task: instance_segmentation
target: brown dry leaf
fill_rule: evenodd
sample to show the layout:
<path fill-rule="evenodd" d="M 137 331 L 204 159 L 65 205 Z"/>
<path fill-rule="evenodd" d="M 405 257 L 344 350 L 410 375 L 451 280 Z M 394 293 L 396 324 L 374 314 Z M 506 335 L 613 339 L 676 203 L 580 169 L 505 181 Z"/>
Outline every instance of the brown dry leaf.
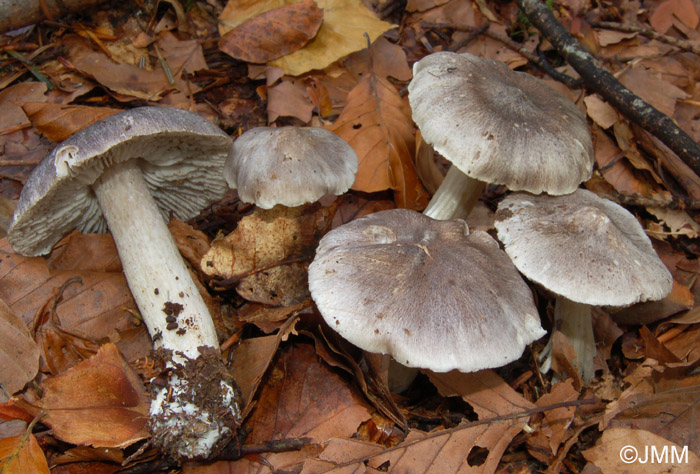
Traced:
<path fill-rule="evenodd" d="M 656 207 L 647 207 L 647 211 L 654 215 L 658 219 L 660 224 L 665 224 L 670 232 L 664 232 L 659 235 L 655 235 L 653 231 L 647 233 L 651 236 L 662 240 L 670 236 L 678 236 L 682 235 L 691 238 L 697 238 L 700 234 L 700 226 L 686 211 Z"/>
<path fill-rule="evenodd" d="M 24 257 L 14 252 L 5 238 L 0 241 L 0 297 L 28 326 L 32 323 L 37 312 L 44 304 L 52 299 L 56 290 L 72 277 L 82 277 L 82 284 L 70 284 L 63 294 L 63 302 L 57 306 L 56 311 L 63 328 L 76 330 L 95 340 L 106 337 L 114 330 L 124 330 L 132 327 L 132 316 L 130 312 L 137 310 L 123 274 L 111 236 L 81 235 L 76 232 L 61 240 L 47 259 L 39 257 Z M 81 258 L 59 256 L 64 252 L 82 254 Z"/>
<path fill-rule="evenodd" d="M 307 344 L 295 344 L 282 350 L 279 359 L 269 374 L 268 381 L 262 388 L 258 398 L 258 402 L 244 427 L 253 429 L 246 442 L 253 444 L 266 442 L 272 439 L 304 437 L 312 438 L 310 442 L 302 451 L 262 455 L 269 468 L 259 462 L 245 459 L 228 464 L 232 473 L 265 473 L 271 470 L 291 471 L 302 464 L 307 457 L 320 451 L 320 444 L 334 437 L 349 437 L 356 432 L 358 426 L 370 417 L 370 409 L 343 378 L 319 361 L 312 346 Z"/>
<path fill-rule="evenodd" d="M 181 254 L 190 265 L 199 272 L 203 273 L 200 267 L 202 257 L 206 254 L 210 247 L 210 242 L 207 236 L 202 232 L 195 229 L 190 225 L 174 218 L 168 225 L 170 231 Z"/>
<path fill-rule="evenodd" d="M 316 203 L 309 206 L 300 206 L 292 208 L 277 206 L 269 210 L 256 208 L 253 213 L 241 219 L 234 231 L 225 237 L 217 237 L 212 243 L 211 248 L 202 259 L 201 266 L 206 274 L 224 279 L 232 279 L 245 276 L 258 270 L 265 269 L 292 259 L 300 259 L 313 253 L 316 244 L 327 229 L 333 214 L 331 208 L 323 208 Z"/>
<path fill-rule="evenodd" d="M 124 360 L 114 344 L 104 344 L 96 355 L 71 369 L 57 376 L 48 378 L 42 383 L 43 397 L 34 405 L 26 404 L 36 415 L 42 411 L 47 413 L 43 421 L 52 428 L 55 436 L 64 441 L 74 444 L 101 447 L 124 447 L 149 436 L 147 425 L 150 402 L 145 389 L 139 378 Z"/>
<path fill-rule="evenodd" d="M 373 13 L 364 6 L 361 0 L 317 0 L 317 6 L 323 10 L 323 23 L 315 38 L 303 48 L 276 60 L 270 61 L 270 65 L 282 68 L 286 74 L 297 76 L 314 69 L 322 69 L 351 53 L 365 48 L 367 44 L 364 34 L 370 35 L 370 43 L 387 30 L 396 27 L 376 18 Z M 286 4 L 295 3 L 295 0 L 230 0 L 220 17 L 220 34 L 223 36 L 234 27 L 255 16 Z"/>
<path fill-rule="evenodd" d="M 608 135 L 598 128 L 593 129 L 595 153 L 595 160 L 604 179 L 619 193 L 626 196 L 638 195 L 645 198 L 654 199 L 660 202 L 670 201 L 671 194 L 655 183 L 640 179 L 631 166 L 625 159 L 625 154 L 613 141 Z"/>
<path fill-rule="evenodd" d="M 168 65 L 174 76 L 174 84 L 170 84 L 161 66 L 150 71 L 130 64 L 119 64 L 114 62 L 101 52 L 93 51 L 85 40 L 73 35 L 67 35 L 62 41 L 70 52 L 70 60 L 78 71 L 91 77 L 104 86 L 120 94 L 146 100 L 157 101 L 168 91 L 174 89 L 189 93 L 197 92 L 199 88 L 194 84 L 185 82 L 180 76 L 188 57 L 167 58 Z"/>
<path fill-rule="evenodd" d="M 121 110 L 107 107 L 96 107 L 53 104 L 42 102 L 26 102 L 21 105 L 33 126 L 53 142 L 60 143 L 76 132 Z"/>
<path fill-rule="evenodd" d="M 276 352 L 279 345 L 279 337 L 275 335 L 245 339 L 233 349 L 233 362 L 231 367 L 231 371 L 241 391 L 241 398 L 243 401 L 244 416 L 246 416 L 257 389 L 270 363 Z"/>
<path fill-rule="evenodd" d="M 670 117 L 674 116 L 676 103 L 678 99 L 685 99 L 689 96 L 686 92 L 661 78 L 661 74 L 647 68 L 640 64 L 634 66 L 625 70 L 623 74 L 619 76 L 619 80 L 635 94 L 660 111 Z"/>
<path fill-rule="evenodd" d="M 669 474 L 685 474 L 693 472 L 700 472 L 700 460 L 696 454 L 687 450 L 652 432 L 639 429 L 609 428 L 603 432 L 602 436 L 593 448 L 581 452 L 585 458 L 602 470 L 603 474 L 615 474 L 627 472 L 633 472 L 637 474 L 657 474 L 661 472 Z M 652 458 L 657 452 L 660 457 Z"/>
<path fill-rule="evenodd" d="M 624 308 L 614 313 L 612 316 L 615 321 L 621 324 L 638 325 L 652 323 L 668 317 L 681 311 L 689 309 L 693 307 L 695 299 L 689 288 L 680 284 L 674 279 L 671 292 L 661 300 L 657 301 L 650 301 L 636 304 L 630 307 Z M 648 229 L 647 233 L 652 234 Z"/>
<path fill-rule="evenodd" d="M 355 81 L 359 81 L 363 77 L 371 70 L 379 77 L 384 78 L 392 77 L 400 81 L 409 81 L 412 77 L 412 71 L 408 64 L 406 53 L 402 47 L 397 44 L 388 41 L 385 37 L 381 36 L 370 45 L 369 52 L 365 49 L 356 52 L 348 56 L 342 63 L 344 68 L 348 70 L 355 78 Z"/>
<path fill-rule="evenodd" d="M 600 429 L 607 429 L 619 427 L 646 429 L 682 446 L 686 446 L 696 454 L 700 453 L 700 433 L 696 430 L 700 423 L 700 411 L 697 406 L 700 399 L 700 376 L 696 375 L 683 378 L 681 374 L 685 371 L 686 364 L 681 364 L 680 370 L 663 366 L 648 358 L 642 365 L 625 379 L 630 385 L 618 399 L 607 406 L 605 416 L 600 424 Z"/>
<path fill-rule="evenodd" d="M 298 262 L 300 263 L 281 264 L 268 269 L 257 271 L 252 274 L 241 279 L 235 290 L 246 300 L 273 306 L 286 306 L 297 305 L 309 299 L 310 295 L 307 287 L 308 275 L 306 262 Z"/>
<path fill-rule="evenodd" d="M 253 63 L 265 63 L 295 51 L 306 45 L 317 33 L 323 21 L 323 12 L 313 0 L 304 0 L 300 2 L 282 6 L 268 11 L 246 21 L 227 33 L 219 42 L 219 49 L 233 58 Z"/>
<path fill-rule="evenodd" d="M 5 302 L 0 299 L 0 385 L 2 390 L 10 396 L 23 388 L 25 384 L 34 378 L 38 372 L 40 351 L 38 346 L 32 338 L 25 323 L 12 312 Z"/>
<path fill-rule="evenodd" d="M 312 102 L 308 95 L 307 88 L 302 84 L 294 81 L 283 79 L 277 85 L 267 87 L 267 112 L 268 122 L 271 123 L 281 116 L 288 117 L 296 117 L 304 123 L 308 123 L 311 120 L 315 106 Z"/>
<path fill-rule="evenodd" d="M 540 428 L 526 441 L 531 453 L 542 462 L 551 464 L 561 445 L 570 436 L 569 431 L 572 425 L 572 420 L 576 411 L 576 406 L 558 408 L 544 412 Z M 579 392 L 574 389 L 572 378 L 553 386 L 549 392 L 538 399 L 536 403 L 537 407 L 544 407 L 558 403 L 573 401 L 579 397 Z M 548 451 L 547 456 L 541 456 Z"/>
<path fill-rule="evenodd" d="M 173 74 L 176 78 L 180 77 L 183 72 L 192 74 L 198 71 L 208 69 L 201 43 L 196 40 L 180 40 L 173 34 L 169 32 L 164 32 L 159 35 L 157 44 L 163 57 L 167 60 L 168 65 L 171 69 Z"/>
<path fill-rule="evenodd" d="M 427 373 L 430 379 L 443 397 L 458 396 L 471 405 L 480 419 L 517 413 L 536 407 L 514 390 L 492 370 L 483 370 L 475 373 L 463 373 L 456 371 L 445 373 Z M 463 453 L 485 448 L 487 454 L 477 472 L 494 472 L 506 448 L 527 422 L 527 418 L 520 418 L 513 422 L 487 424 L 469 428 L 447 436 L 440 443 L 446 444 L 441 448 L 449 451 L 451 443 L 459 443 L 459 451 L 451 456 L 441 455 L 441 459 L 446 470 L 438 469 L 434 472 L 456 472 L 458 467 L 466 467 L 468 460 Z M 418 457 L 428 456 L 428 452 L 421 454 L 421 448 L 414 448 L 418 450 L 413 454 Z M 436 445 L 428 448 L 429 442 L 422 449 L 434 449 Z"/>
<path fill-rule="evenodd" d="M 42 450 L 33 434 L 30 434 L 26 439 L 22 436 L 9 437 L 0 440 L 0 470 L 5 474 L 24 474 L 28 473 L 37 474 L 49 474 L 49 467 L 45 456 Z"/>
<path fill-rule="evenodd" d="M 47 90 L 46 84 L 42 82 L 21 82 L 0 91 L 0 131 L 3 135 L 12 130 L 17 130 L 26 127 L 31 126 L 31 123 L 21 106 L 24 102 L 37 102 L 46 101 L 45 94 Z"/>
<path fill-rule="evenodd" d="M 618 119 L 618 115 L 614 108 L 606 102 L 597 94 L 591 94 L 583 99 L 588 116 L 599 126 L 604 129 L 611 127 Z"/>
<path fill-rule="evenodd" d="M 695 29 L 699 21 L 698 13 L 692 0 L 668 0 L 658 4 L 649 19 L 649 23 L 658 33 L 665 34 L 673 25 L 675 21 L 679 21 L 691 29 Z"/>
<path fill-rule="evenodd" d="M 359 166 L 355 182 L 352 189 L 365 192 L 375 192 L 389 189 L 393 190 L 397 207 L 419 210 L 423 209 L 427 203 L 428 196 L 419 179 L 412 159 L 415 151 L 415 140 L 409 105 L 400 97 L 392 84 L 374 74 L 370 74 L 360 81 L 358 85 L 349 93 L 346 106 L 336 122 L 328 128 L 336 133 L 351 145 L 358 156 Z"/>

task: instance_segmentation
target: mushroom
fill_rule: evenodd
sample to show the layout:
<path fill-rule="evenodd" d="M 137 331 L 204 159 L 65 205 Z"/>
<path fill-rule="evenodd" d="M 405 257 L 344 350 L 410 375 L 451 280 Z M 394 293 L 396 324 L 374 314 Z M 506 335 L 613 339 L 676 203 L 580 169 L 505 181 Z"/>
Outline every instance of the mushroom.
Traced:
<path fill-rule="evenodd" d="M 511 190 L 558 195 L 571 193 L 585 180 L 591 177 L 593 162 L 593 148 L 585 117 L 574 104 L 539 79 L 525 73 L 512 71 L 504 63 L 467 54 L 439 52 L 427 56 L 413 65 L 414 76 L 409 86 L 409 99 L 414 119 L 424 139 L 453 165 L 423 213 L 438 220 L 467 216 L 476 202 L 486 183 L 505 185 Z"/>
<path fill-rule="evenodd" d="M 157 348 L 167 359 L 166 366 L 171 372 L 168 384 L 160 390 L 151 406 L 150 425 L 155 443 L 175 458 L 206 458 L 230 440 L 236 431 L 240 416 L 236 386 L 220 358 L 218 340 L 211 316 L 178 250 L 166 224 L 169 215 L 185 220 L 194 216 L 205 206 L 223 196 L 227 188 L 222 175 L 223 164 L 232 140 L 215 126 L 196 114 L 173 108 L 141 107 L 115 114 L 80 131 L 59 145 L 36 167 L 23 188 L 8 234 L 11 245 L 19 253 L 30 256 L 45 255 L 63 235 L 75 228 L 83 232 L 105 232 L 108 227 L 114 238 L 129 287 Z"/>
<path fill-rule="evenodd" d="M 648 237 L 635 217 L 622 207 L 587 190 L 579 189 L 572 194 L 561 196 L 535 196 L 523 193 L 510 195 L 499 204 L 495 224 L 499 237 L 512 261 L 523 275 L 557 295 L 555 306 L 555 328 L 559 325 L 577 353 L 574 363 L 586 384 L 594 377 L 593 361 L 596 351 L 591 319 L 591 306 L 627 306 L 638 302 L 661 299 L 672 290 L 672 276 L 655 252 Z M 542 369 L 548 370 L 549 362 Z"/>
<path fill-rule="evenodd" d="M 395 209 L 375 213 L 340 226 L 326 234 L 320 241 L 315 258 L 309 268 L 309 288 L 313 299 L 326 322 L 351 343 L 369 352 L 389 354 L 400 364 L 442 372 L 455 369 L 465 372 L 502 366 L 520 357 L 526 345 L 544 335 L 530 290 L 496 241 L 484 231 L 469 232 L 464 220 L 438 221 L 411 210 Z"/>
<path fill-rule="evenodd" d="M 327 194 L 340 195 L 352 187 L 358 167 L 358 159 L 352 148 L 341 138 L 329 130 L 316 127 L 259 127 L 247 131 L 236 140 L 227 159 L 224 175 L 230 187 L 237 190 L 242 201 L 255 204 L 264 209 L 269 209 L 279 204 L 289 207 L 294 207 L 317 200 Z"/>

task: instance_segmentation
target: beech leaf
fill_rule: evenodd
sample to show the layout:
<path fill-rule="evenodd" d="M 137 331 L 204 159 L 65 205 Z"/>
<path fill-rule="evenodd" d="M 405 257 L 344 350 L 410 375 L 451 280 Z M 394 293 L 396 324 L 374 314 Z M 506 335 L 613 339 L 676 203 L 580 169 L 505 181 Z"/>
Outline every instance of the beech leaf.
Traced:
<path fill-rule="evenodd" d="M 352 189 L 364 192 L 375 192 L 392 189 L 398 207 L 420 210 L 426 205 L 428 196 L 419 179 L 415 165 L 412 160 L 415 150 L 415 140 L 410 108 L 400 96 L 392 84 L 385 79 L 370 74 L 364 78 L 349 93 L 346 106 L 336 122 L 329 128 L 348 142 L 356 152 L 359 162 L 359 168 Z"/>

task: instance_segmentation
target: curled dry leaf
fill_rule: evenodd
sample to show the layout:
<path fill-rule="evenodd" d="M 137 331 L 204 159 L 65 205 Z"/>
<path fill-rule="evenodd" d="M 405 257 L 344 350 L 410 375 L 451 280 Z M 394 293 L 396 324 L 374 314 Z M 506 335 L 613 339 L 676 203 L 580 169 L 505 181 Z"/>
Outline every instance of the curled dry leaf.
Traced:
<path fill-rule="evenodd" d="M 415 148 L 415 140 L 410 108 L 400 96 L 392 84 L 384 79 L 371 74 L 363 78 L 353 90 L 349 93 L 346 106 L 336 122 L 329 128 L 348 142 L 356 152 L 359 162 L 359 168 L 352 189 L 365 192 L 375 192 L 392 188 L 397 206 L 417 210 L 423 209 L 427 203 L 428 196 L 419 179 L 413 159 Z"/>
<path fill-rule="evenodd" d="M 125 447 L 139 440 L 147 438 L 149 434 L 146 424 L 148 419 L 150 400 L 139 378 L 124 360 L 114 344 L 103 345 L 96 355 L 58 376 L 47 378 L 42 385 L 43 397 L 35 404 L 23 403 L 23 407 L 35 415 L 43 411 L 47 413 L 43 421 L 51 427 L 56 437 L 69 443 L 99 447 Z"/>
<path fill-rule="evenodd" d="M 5 392 L 11 395 L 22 389 L 24 385 L 35 377 L 39 367 L 39 361 L 40 351 L 38 346 L 31 337 L 25 323 L 12 312 L 5 302 L 0 299 L 0 385 Z"/>
<path fill-rule="evenodd" d="M 219 42 L 219 49 L 233 58 L 253 63 L 265 63 L 300 49 L 315 37 L 323 21 L 323 12 L 313 0 L 305 0 L 298 3 L 287 5 L 268 11 L 246 21 L 227 33 Z"/>
<path fill-rule="evenodd" d="M 34 435 L 30 434 L 26 439 L 22 436 L 9 437 L 0 440 L 0 471 L 7 474 L 18 473 L 49 474 L 49 468 L 46 458 L 37 441 Z"/>
<path fill-rule="evenodd" d="M 317 204 L 292 208 L 277 206 L 269 210 L 257 208 L 252 214 L 241 219 L 236 229 L 226 237 L 214 239 L 210 250 L 202 258 L 201 266 L 205 274 L 235 283 L 240 294 L 247 299 L 264 303 L 290 305 L 299 303 L 308 297 L 306 281 L 306 264 L 319 240 L 328 229 L 335 208 L 323 208 Z"/>

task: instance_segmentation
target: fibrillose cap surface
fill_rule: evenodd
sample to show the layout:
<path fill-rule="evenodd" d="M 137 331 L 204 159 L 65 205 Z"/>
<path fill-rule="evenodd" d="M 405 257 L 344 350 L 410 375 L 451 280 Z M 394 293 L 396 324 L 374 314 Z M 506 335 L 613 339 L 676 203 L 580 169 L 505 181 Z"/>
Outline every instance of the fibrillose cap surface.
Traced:
<path fill-rule="evenodd" d="M 198 214 L 204 207 L 225 195 L 227 188 L 222 171 L 232 140 L 223 131 L 197 114 L 174 108 L 156 107 L 141 107 L 118 113 L 89 126 L 73 135 L 55 148 L 33 171 L 23 188 L 8 234 L 12 247 L 21 254 L 34 256 L 48 253 L 56 242 L 69 231 L 77 229 L 83 232 L 107 232 L 107 226 L 91 186 L 109 165 L 129 160 L 138 160 L 148 186 L 164 217 L 169 218 L 171 214 L 178 219 L 186 220 Z"/>
<path fill-rule="evenodd" d="M 414 119 L 425 140 L 462 172 L 475 179 L 489 183 L 502 184 L 515 191 L 522 190 L 537 194 L 544 192 L 559 195 L 573 192 L 581 182 L 590 178 L 593 165 L 593 146 L 585 117 L 574 104 L 542 81 L 528 74 L 512 71 L 504 63 L 467 54 L 440 52 L 425 57 L 414 65 L 414 76 L 409 86 L 409 99 Z"/>
<path fill-rule="evenodd" d="M 324 236 L 309 270 L 309 286 L 312 297 L 327 323 L 350 342 L 367 351 L 392 355 L 400 364 L 443 372 L 455 369 L 467 372 L 504 365 L 520 357 L 525 345 L 544 335 L 530 290 L 497 242 L 485 232 L 469 232 L 464 221 L 437 221 L 413 211 L 399 209 L 379 212 L 338 227 Z"/>
<path fill-rule="evenodd" d="M 635 217 L 622 207 L 587 190 L 579 189 L 573 194 L 562 196 L 534 196 L 526 194 L 512 194 L 500 203 L 496 216 L 495 226 L 506 251 L 523 275 L 553 292 L 575 302 L 591 305 L 624 306 L 643 301 L 661 299 L 672 290 L 672 276 L 655 252 L 648 237 Z"/>
<path fill-rule="evenodd" d="M 239 197 L 245 202 L 254 203 L 261 208 L 269 209 L 278 204 L 293 207 L 317 200 L 326 194 L 341 195 L 353 185 L 358 167 L 358 159 L 353 149 L 341 138 L 329 130 L 316 127 L 284 127 L 280 128 L 260 127 L 249 130 L 236 139 L 226 162 L 225 177 L 230 187 L 238 190 Z"/>

